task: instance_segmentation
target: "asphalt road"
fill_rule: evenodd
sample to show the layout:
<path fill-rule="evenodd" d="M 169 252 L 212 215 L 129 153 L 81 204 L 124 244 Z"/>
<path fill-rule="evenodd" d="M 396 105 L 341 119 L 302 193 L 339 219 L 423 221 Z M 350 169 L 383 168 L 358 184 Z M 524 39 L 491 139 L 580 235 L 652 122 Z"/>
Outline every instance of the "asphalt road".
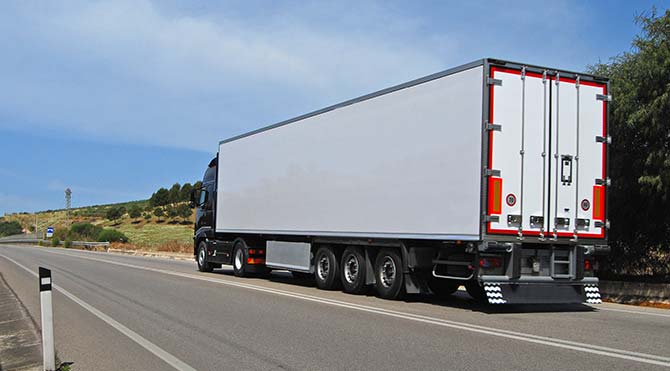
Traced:
<path fill-rule="evenodd" d="M 208 273 L 198 273 L 194 262 L 118 255 L 71 250 L 0 245 L 0 271 L 39 324 L 39 298 L 36 274 L 38 266 L 50 267 L 56 287 L 53 297 L 57 354 L 61 360 L 74 362 L 74 370 L 151 370 L 188 369 L 205 370 L 240 369 L 351 369 L 540 370 L 573 369 L 642 370 L 670 368 L 670 311 L 610 304 L 599 305 L 486 307 L 477 305 L 462 291 L 447 301 L 427 297 L 412 297 L 405 301 L 386 301 L 370 295 L 355 295 L 317 290 L 311 282 L 293 280 L 287 272 L 274 272 L 269 279 L 233 277 L 230 267 Z"/>

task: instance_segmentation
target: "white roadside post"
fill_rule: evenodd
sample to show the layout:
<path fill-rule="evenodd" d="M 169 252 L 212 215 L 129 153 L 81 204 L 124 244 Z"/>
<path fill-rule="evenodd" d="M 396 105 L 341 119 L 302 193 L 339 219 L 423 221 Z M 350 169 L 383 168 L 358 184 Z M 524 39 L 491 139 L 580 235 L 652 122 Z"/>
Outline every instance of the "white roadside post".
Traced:
<path fill-rule="evenodd" d="M 46 371 L 52 371 L 56 370 L 55 361 L 55 353 L 54 340 L 53 323 L 52 300 L 52 290 L 51 271 L 45 268 L 39 267 L 39 271 L 41 312 L 42 341 L 43 351 L 43 369 Z"/>

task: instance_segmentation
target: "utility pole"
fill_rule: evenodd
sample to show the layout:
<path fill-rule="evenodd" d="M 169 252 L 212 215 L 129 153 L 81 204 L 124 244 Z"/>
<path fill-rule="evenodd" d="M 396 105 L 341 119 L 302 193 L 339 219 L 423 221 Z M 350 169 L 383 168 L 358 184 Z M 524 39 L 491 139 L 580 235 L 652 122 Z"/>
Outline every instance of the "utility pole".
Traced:
<path fill-rule="evenodd" d="M 70 216 L 71 200 L 71 196 L 72 192 L 70 188 L 66 188 L 65 190 L 66 206 L 66 223 L 69 228 L 70 220 Z"/>

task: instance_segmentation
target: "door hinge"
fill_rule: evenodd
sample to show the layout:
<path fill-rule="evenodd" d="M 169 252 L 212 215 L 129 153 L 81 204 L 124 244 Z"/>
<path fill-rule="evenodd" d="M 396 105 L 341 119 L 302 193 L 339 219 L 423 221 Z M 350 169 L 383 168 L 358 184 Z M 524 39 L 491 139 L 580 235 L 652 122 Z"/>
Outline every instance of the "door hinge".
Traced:
<path fill-rule="evenodd" d="M 603 143 L 610 144 L 612 143 L 612 139 L 611 136 L 605 136 L 607 137 L 601 136 L 596 136 L 595 139 L 597 143 Z"/>
<path fill-rule="evenodd" d="M 603 185 L 610 186 L 611 184 L 611 179 L 609 178 L 602 179 L 598 178 L 599 179 L 595 179 L 595 184 L 598 185 Z"/>
<path fill-rule="evenodd" d="M 486 215 L 484 219 L 486 223 L 487 222 L 495 222 L 495 223 L 499 222 L 500 218 L 499 216 L 495 215 Z"/>
<path fill-rule="evenodd" d="M 487 84 L 490 85 L 498 86 L 502 86 L 502 80 L 500 79 L 495 79 L 490 77 L 488 78 L 487 79 Z"/>
<path fill-rule="evenodd" d="M 485 169 L 485 176 L 493 176 L 498 177 L 501 175 L 501 171 L 496 169 L 487 169 L 489 168 Z"/>
<path fill-rule="evenodd" d="M 521 80 L 525 80 L 526 74 L 526 68 L 524 65 L 521 70 Z"/>
<path fill-rule="evenodd" d="M 502 128 L 501 124 L 489 123 L 487 120 L 486 123 L 486 130 L 491 131 L 501 131 L 502 129 Z"/>
<path fill-rule="evenodd" d="M 594 227 L 599 228 L 604 228 L 609 229 L 610 227 L 610 221 L 608 220 L 604 221 L 606 222 L 600 221 L 595 221 L 594 223 Z"/>
<path fill-rule="evenodd" d="M 596 95 L 596 99 L 599 100 L 609 102 L 612 100 L 612 96 L 608 94 L 609 95 L 597 94 Z"/>

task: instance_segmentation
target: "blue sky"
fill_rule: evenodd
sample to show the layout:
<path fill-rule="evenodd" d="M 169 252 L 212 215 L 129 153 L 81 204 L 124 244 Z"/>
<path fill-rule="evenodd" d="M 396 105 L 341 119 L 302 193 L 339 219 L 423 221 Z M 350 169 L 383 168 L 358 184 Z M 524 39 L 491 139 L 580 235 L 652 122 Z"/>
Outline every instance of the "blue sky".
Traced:
<path fill-rule="evenodd" d="M 639 31 L 632 19 L 655 6 L 660 12 L 668 7 L 668 1 L 516 1 L 417 1 L 411 2 L 377 1 L 328 2 L 316 1 L 148 1 L 144 0 L 74 1 L 51 2 L 9 1 L 0 2 L 0 213 L 63 208 L 65 187 L 73 189 L 73 207 L 146 198 L 158 187 L 197 180 L 216 151 L 217 141 L 363 94 L 484 57 L 493 57 L 578 71 L 630 49 L 630 41 Z"/>

